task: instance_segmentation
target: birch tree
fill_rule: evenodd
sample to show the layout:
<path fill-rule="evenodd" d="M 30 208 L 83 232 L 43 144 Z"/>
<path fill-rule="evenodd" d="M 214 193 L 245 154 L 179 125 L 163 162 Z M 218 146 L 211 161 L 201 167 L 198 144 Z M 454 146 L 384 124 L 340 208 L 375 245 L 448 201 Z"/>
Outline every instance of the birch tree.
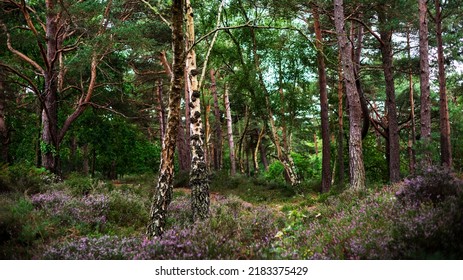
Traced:
<path fill-rule="evenodd" d="M 147 229 L 147 235 L 151 237 L 156 236 L 161 236 L 164 231 L 166 222 L 167 208 L 172 199 L 174 168 L 174 161 L 175 149 L 180 118 L 180 102 L 183 91 L 184 73 L 185 64 L 184 57 L 184 44 L 183 21 L 184 17 L 183 4 L 183 0 L 173 0 L 172 9 L 172 37 L 173 61 L 171 83 L 169 96 L 168 113 L 166 131 L 162 149 L 159 173 L 159 177 L 153 198 L 150 213 L 150 220 Z"/>

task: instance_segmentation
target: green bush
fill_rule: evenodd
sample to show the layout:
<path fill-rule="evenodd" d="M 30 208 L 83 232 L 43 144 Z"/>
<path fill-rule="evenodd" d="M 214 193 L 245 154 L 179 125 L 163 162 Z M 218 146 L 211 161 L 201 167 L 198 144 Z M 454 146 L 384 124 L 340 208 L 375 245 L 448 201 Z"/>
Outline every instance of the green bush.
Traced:
<path fill-rule="evenodd" d="M 43 177 L 49 173 L 45 169 L 33 167 L 29 166 L 25 164 L 17 164 L 9 167 L 9 180 L 10 190 L 16 192 L 32 194 L 40 192 L 40 188 L 44 183 Z"/>
<path fill-rule="evenodd" d="M 71 173 L 68 178 L 65 182 L 65 184 L 69 186 L 73 195 L 85 195 L 90 193 L 93 188 L 93 182 L 91 178 L 87 176 L 83 176 L 77 173 Z"/>
<path fill-rule="evenodd" d="M 280 181 L 280 182 L 284 181 L 284 167 L 282 163 L 278 161 L 274 161 L 274 162 L 270 164 L 267 171 L 265 172 L 264 177 L 269 180 Z"/>
<path fill-rule="evenodd" d="M 148 222 L 149 215 L 148 210 L 148 205 L 145 205 L 144 201 L 146 200 L 129 192 L 125 192 L 118 190 L 109 193 L 109 210 L 107 218 L 109 223 L 113 223 L 121 227 L 126 227 L 131 226 L 135 228 L 144 227 Z"/>

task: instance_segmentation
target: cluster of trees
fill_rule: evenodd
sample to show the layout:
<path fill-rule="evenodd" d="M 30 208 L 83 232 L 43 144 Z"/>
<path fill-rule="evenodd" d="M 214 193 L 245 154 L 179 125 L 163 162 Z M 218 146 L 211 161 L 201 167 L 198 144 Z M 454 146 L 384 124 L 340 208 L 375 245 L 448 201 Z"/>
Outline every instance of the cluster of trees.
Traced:
<path fill-rule="evenodd" d="M 394 183 L 420 167 L 438 163 L 459 170 L 463 164 L 463 149 L 457 145 L 456 135 L 462 132 L 460 67 L 462 11 L 457 1 L 343 0 L 324 1 L 264 0 L 197 1 L 183 0 L 161 1 L 154 0 L 60 1 L 56 0 L 34 1 L 0 0 L 0 119 L 1 161 L 9 163 L 27 161 L 60 175 L 64 172 L 102 173 L 111 178 L 124 174 L 159 169 L 159 178 L 153 201 L 149 231 L 151 235 L 162 235 L 167 207 L 171 200 L 174 171 L 189 172 L 192 191 L 192 211 L 194 219 L 207 218 L 209 202 L 209 171 L 227 169 L 231 175 L 242 173 L 255 176 L 278 165 L 282 167 L 282 175 L 288 184 L 297 187 L 307 180 L 321 180 L 320 191 L 327 192 L 334 182 L 343 184 L 347 173 L 351 188 L 363 189 L 368 178 Z M 306 169 L 317 169 L 321 165 L 320 174 L 313 175 Z"/>

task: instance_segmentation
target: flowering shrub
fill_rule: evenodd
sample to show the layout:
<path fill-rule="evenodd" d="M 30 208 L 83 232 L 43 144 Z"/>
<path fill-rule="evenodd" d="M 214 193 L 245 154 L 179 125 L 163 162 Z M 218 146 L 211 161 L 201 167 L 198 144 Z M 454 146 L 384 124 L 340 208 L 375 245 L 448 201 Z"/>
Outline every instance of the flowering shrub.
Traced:
<path fill-rule="evenodd" d="M 221 198 L 211 206 L 211 218 L 194 224 L 187 222 L 190 209 L 182 206 L 188 205 L 189 197 L 181 197 L 171 203 L 170 227 L 161 238 L 156 238 L 149 240 L 139 236 L 128 237 L 106 236 L 91 238 L 84 237 L 76 240 L 53 244 L 47 247 L 43 254 L 38 258 L 53 259 L 243 259 L 260 258 L 266 254 L 270 243 L 277 231 L 278 218 L 273 211 L 264 207 L 253 207 L 235 197 L 227 198 Z"/>
<path fill-rule="evenodd" d="M 35 207 L 43 212 L 46 216 L 55 218 L 61 223 L 68 224 L 83 223 L 93 227 L 98 226 L 105 223 L 108 210 L 108 200 L 107 196 L 100 194 L 90 195 L 79 198 L 75 198 L 63 191 L 51 191 L 41 194 L 36 194 L 30 197 L 32 203 Z"/>
<path fill-rule="evenodd" d="M 391 257 L 387 246 L 392 239 L 389 229 L 391 225 L 390 216 L 394 214 L 390 211 L 395 201 L 387 188 L 379 192 L 370 194 L 364 199 L 360 200 L 356 192 L 347 191 L 334 198 L 330 199 L 325 205 L 303 213 L 294 213 L 294 210 L 288 213 L 286 227 L 281 230 L 277 236 L 277 240 L 272 244 L 274 254 L 272 258 L 281 259 L 378 259 Z"/>
<path fill-rule="evenodd" d="M 444 200 L 448 197 L 457 195 L 457 193 L 461 191 L 461 187 L 463 182 L 452 174 L 450 169 L 435 166 L 431 166 L 426 169 L 422 175 L 419 175 L 413 178 L 405 179 L 403 185 L 396 194 L 397 198 L 404 203 L 419 204 L 423 202 L 438 202 Z"/>
<path fill-rule="evenodd" d="M 461 192 L 462 182 L 446 169 L 430 167 L 424 174 L 411 179 L 406 179 L 403 186 L 396 194 L 399 202 L 395 206 L 394 226 L 393 231 L 396 241 L 394 245 L 399 258 L 461 258 L 463 254 L 463 246 L 461 239 L 463 232 L 463 197 Z"/>

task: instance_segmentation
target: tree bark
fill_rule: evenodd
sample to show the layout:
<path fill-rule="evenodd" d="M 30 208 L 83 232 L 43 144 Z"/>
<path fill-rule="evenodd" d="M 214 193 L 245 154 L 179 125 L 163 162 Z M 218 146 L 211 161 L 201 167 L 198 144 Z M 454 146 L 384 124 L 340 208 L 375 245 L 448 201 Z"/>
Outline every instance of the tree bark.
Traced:
<path fill-rule="evenodd" d="M 57 34 L 58 22 L 58 15 L 56 12 L 56 0 L 47 0 L 46 3 L 46 43 L 46 63 L 47 67 L 44 74 L 44 90 L 42 94 L 43 105 L 42 118 L 42 141 L 41 145 L 42 159 L 42 165 L 48 170 L 54 173 L 58 173 L 59 150 L 58 135 L 58 119 L 57 74 L 55 59 L 58 48 L 58 38 Z"/>
<path fill-rule="evenodd" d="M 338 149 L 337 153 L 338 167 L 338 184 L 341 185 L 344 183 L 344 172 L 345 168 L 344 161 L 344 140 L 343 107 L 343 94 L 344 96 L 342 70 L 341 56 L 339 55 L 338 78 L 337 84 L 338 102 L 338 130 L 337 143 Z"/>
<path fill-rule="evenodd" d="M 215 149 L 214 156 L 214 166 L 215 170 L 220 170 L 222 167 L 222 128 L 220 112 L 218 99 L 216 79 L 215 76 L 215 72 L 212 68 L 210 71 L 211 81 L 211 91 L 213 95 L 214 101 L 214 105 L 215 127 L 215 140 L 214 145 Z"/>
<path fill-rule="evenodd" d="M 232 121 L 230 104 L 229 97 L 229 93 L 228 86 L 229 85 L 225 84 L 224 97 L 225 109 L 226 113 L 227 131 L 227 135 L 229 147 L 229 154 L 231 166 L 230 175 L 233 176 L 236 174 L 236 167 L 235 152 L 233 134 Z"/>
<path fill-rule="evenodd" d="M 165 228 L 167 212 L 167 208 L 171 201 L 173 189 L 174 159 L 175 149 L 180 118 L 180 103 L 183 90 L 184 72 L 184 53 L 183 22 L 183 0 L 173 0 L 172 9 L 172 24 L 173 54 L 173 74 L 171 80 L 171 87 L 169 97 L 169 108 L 166 133 L 162 150 L 159 177 L 150 211 L 150 220 L 147 229 L 147 235 L 151 237 L 162 235 Z"/>
<path fill-rule="evenodd" d="M 0 74 L 0 146 L 1 144 L 0 153 L 0 162 L 7 163 L 8 161 L 8 153 L 9 137 L 9 133 L 8 126 L 6 122 L 5 114 L 6 98 L 6 93 L 4 87 L 3 78 Z"/>
<path fill-rule="evenodd" d="M 200 219 L 206 219 L 209 215 L 209 207 L 210 203 L 209 192 L 209 183 L 208 172 L 205 159 L 204 144 L 204 131 L 202 126 L 201 113 L 201 98 L 197 76 L 199 72 L 196 61 L 196 54 L 194 48 L 191 48 L 187 56 L 187 68 L 190 102 L 190 119 L 191 123 L 190 128 L 191 133 L 190 140 L 191 158 L 190 181 L 190 187 L 192 188 L 191 197 L 191 202 L 193 221 Z M 186 0 L 186 18 L 187 26 L 186 30 L 188 43 L 187 44 L 188 48 L 193 46 L 195 38 L 194 21 L 194 15 L 190 0 Z"/>
<path fill-rule="evenodd" d="M 346 92 L 349 108 L 349 151 L 350 173 L 350 188 L 357 190 L 365 189 L 365 172 L 363 158 L 361 131 L 362 124 L 361 122 L 362 114 L 359 95 L 355 83 L 355 79 L 352 58 L 352 47 L 348 41 L 344 27 L 344 13 L 343 0 L 334 0 L 334 17 L 338 44 L 341 57 Z"/>
<path fill-rule="evenodd" d="M 442 9 L 440 0 L 435 0 L 435 5 L 436 13 L 435 17 L 436 27 L 437 51 L 438 59 L 438 69 L 439 91 L 440 98 L 439 102 L 440 122 L 440 138 L 441 164 L 450 168 L 452 167 L 452 157 L 450 135 L 450 129 L 449 116 L 447 95 L 446 88 L 446 78 L 444 56 L 443 44 L 442 31 Z"/>
<path fill-rule="evenodd" d="M 415 148 L 416 135 L 415 112 L 414 89 L 413 79 L 413 75 L 411 65 L 409 65 L 408 79 L 409 81 L 409 92 L 410 108 L 411 126 L 409 139 L 408 143 L 409 163 L 409 170 L 410 174 L 415 174 L 415 166 L 416 162 L 415 153 L 414 146 Z M 408 60 L 411 61 L 410 35 L 410 30 L 407 30 L 407 44 Z"/>
<path fill-rule="evenodd" d="M 380 11 L 379 15 L 380 31 L 380 35 L 381 41 L 380 46 L 382 57 L 382 65 L 384 74 L 386 89 L 386 100 L 388 135 L 388 142 L 389 144 L 386 148 L 388 151 L 389 158 L 388 165 L 390 183 L 397 183 L 400 179 L 400 156 L 399 133 L 395 95 L 395 90 L 393 70 L 392 30 L 386 30 L 387 21 L 384 8 Z"/>
<path fill-rule="evenodd" d="M 156 87 L 156 96 L 158 104 L 158 114 L 160 126 L 160 134 L 161 144 L 162 144 L 165 137 L 166 123 L 165 125 L 166 120 L 164 104 L 163 99 L 163 84 L 161 79 L 160 78 L 157 82 Z"/>
<path fill-rule="evenodd" d="M 421 162 L 423 167 L 431 165 L 431 154 L 430 150 L 431 140 L 431 110 L 430 91 L 429 72 L 430 70 L 429 65 L 428 42 L 427 2 L 426 0 L 419 0 L 419 43 L 420 65 L 420 90 L 421 94 L 420 98 L 421 104 L 420 103 L 421 112 L 420 110 L 421 136 L 423 158 Z"/>
<path fill-rule="evenodd" d="M 327 89 L 326 70 L 323 49 L 323 40 L 318 10 L 316 4 L 313 9 L 314 26 L 316 37 L 317 58 L 318 70 L 318 76 L 320 96 L 321 116 L 322 151 L 322 192 L 325 193 L 330 190 L 331 182 L 331 156 L 330 141 L 329 118 L 329 110 Z"/>

